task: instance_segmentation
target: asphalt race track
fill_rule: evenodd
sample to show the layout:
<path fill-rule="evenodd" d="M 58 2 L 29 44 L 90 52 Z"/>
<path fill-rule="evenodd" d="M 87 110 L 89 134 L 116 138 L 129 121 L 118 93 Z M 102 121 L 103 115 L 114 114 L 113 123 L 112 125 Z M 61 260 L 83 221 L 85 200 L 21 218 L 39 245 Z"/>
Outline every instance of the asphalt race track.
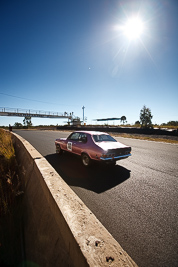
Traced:
<path fill-rule="evenodd" d="M 55 154 L 55 150 L 54 139 L 69 136 L 68 132 L 13 130 L 26 139 L 46 158 L 59 174 L 84 202 L 132 258 L 140 267 L 178 267 L 178 212 L 177 208 L 178 200 L 178 145 L 124 138 L 118 137 L 117 140 L 132 147 L 132 157 L 119 161 L 114 168 L 102 167 L 95 164 L 89 169 L 83 168 L 80 158 L 64 152 L 61 156 Z"/>

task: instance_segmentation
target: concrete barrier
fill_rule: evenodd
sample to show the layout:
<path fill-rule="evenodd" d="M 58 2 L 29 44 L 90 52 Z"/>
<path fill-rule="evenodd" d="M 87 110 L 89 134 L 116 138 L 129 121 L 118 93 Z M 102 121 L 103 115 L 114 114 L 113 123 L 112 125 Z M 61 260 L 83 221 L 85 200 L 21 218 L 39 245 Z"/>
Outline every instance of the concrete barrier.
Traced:
<path fill-rule="evenodd" d="M 58 266 L 62 267 L 71 266 L 81 267 L 86 266 L 91 266 L 95 267 L 100 266 L 137 266 L 134 262 L 88 208 L 85 205 L 63 180 L 54 169 L 41 154 L 32 147 L 26 140 L 12 132 L 12 137 L 20 169 L 20 175 L 23 182 L 24 197 L 23 200 L 23 230 L 24 256 L 25 260 L 39 266 Z"/>
<path fill-rule="evenodd" d="M 122 127 L 96 126 L 86 126 L 80 125 L 82 126 L 57 126 L 56 129 L 59 130 L 70 130 L 68 131 L 80 130 L 93 131 L 91 130 L 98 131 L 106 132 L 119 133 L 135 134 L 152 135 L 159 135 L 174 136 L 178 136 L 178 129 L 174 130 L 157 129 L 151 128 L 142 128 L 126 127 Z"/>

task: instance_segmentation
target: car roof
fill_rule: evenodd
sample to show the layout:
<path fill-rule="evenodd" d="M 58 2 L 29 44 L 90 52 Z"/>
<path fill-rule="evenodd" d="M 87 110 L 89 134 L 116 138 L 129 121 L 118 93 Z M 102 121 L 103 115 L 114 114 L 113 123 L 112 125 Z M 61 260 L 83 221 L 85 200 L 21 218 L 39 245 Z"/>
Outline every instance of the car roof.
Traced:
<path fill-rule="evenodd" d="M 91 135 L 99 135 L 104 134 L 108 135 L 109 134 L 105 132 L 95 131 L 76 131 L 74 132 L 85 133 Z"/>

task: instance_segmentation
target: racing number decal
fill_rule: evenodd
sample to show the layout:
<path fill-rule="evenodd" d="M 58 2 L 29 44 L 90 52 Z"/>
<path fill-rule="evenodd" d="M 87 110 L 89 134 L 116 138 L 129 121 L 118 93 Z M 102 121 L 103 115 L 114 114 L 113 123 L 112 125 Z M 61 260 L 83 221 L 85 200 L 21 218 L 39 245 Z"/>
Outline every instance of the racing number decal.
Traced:
<path fill-rule="evenodd" d="M 67 149 L 71 151 L 72 151 L 72 142 L 68 142 L 67 145 Z"/>

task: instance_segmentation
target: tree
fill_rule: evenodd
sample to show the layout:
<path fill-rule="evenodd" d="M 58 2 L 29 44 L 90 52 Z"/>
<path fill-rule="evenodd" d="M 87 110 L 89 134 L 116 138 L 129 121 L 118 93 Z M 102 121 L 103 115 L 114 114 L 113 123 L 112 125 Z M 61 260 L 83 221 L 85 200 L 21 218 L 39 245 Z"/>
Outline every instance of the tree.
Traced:
<path fill-rule="evenodd" d="M 152 122 L 151 120 L 153 117 L 151 113 L 151 110 L 144 105 L 140 112 L 140 118 L 141 126 L 145 128 L 148 128 L 152 126 Z"/>
<path fill-rule="evenodd" d="M 178 126 L 178 121 L 170 121 L 166 124 L 169 126 Z"/>
<path fill-rule="evenodd" d="M 124 116 L 121 117 L 121 122 L 123 122 L 123 125 L 125 123 L 126 119 L 126 117 Z"/>
<path fill-rule="evenodd" d="M 25 116 L 24 120 L 23 121 L 24 126 L 28 126 L 26 127 L 32 126 L 31 117 L 29 116 Z"/>
<path fill-rule="evenodd" d="M 23 127 L 23 125 L 21 123 L 15 122 L 14 125 L 15 128 L 19 128 L 18 129 Z"/>

